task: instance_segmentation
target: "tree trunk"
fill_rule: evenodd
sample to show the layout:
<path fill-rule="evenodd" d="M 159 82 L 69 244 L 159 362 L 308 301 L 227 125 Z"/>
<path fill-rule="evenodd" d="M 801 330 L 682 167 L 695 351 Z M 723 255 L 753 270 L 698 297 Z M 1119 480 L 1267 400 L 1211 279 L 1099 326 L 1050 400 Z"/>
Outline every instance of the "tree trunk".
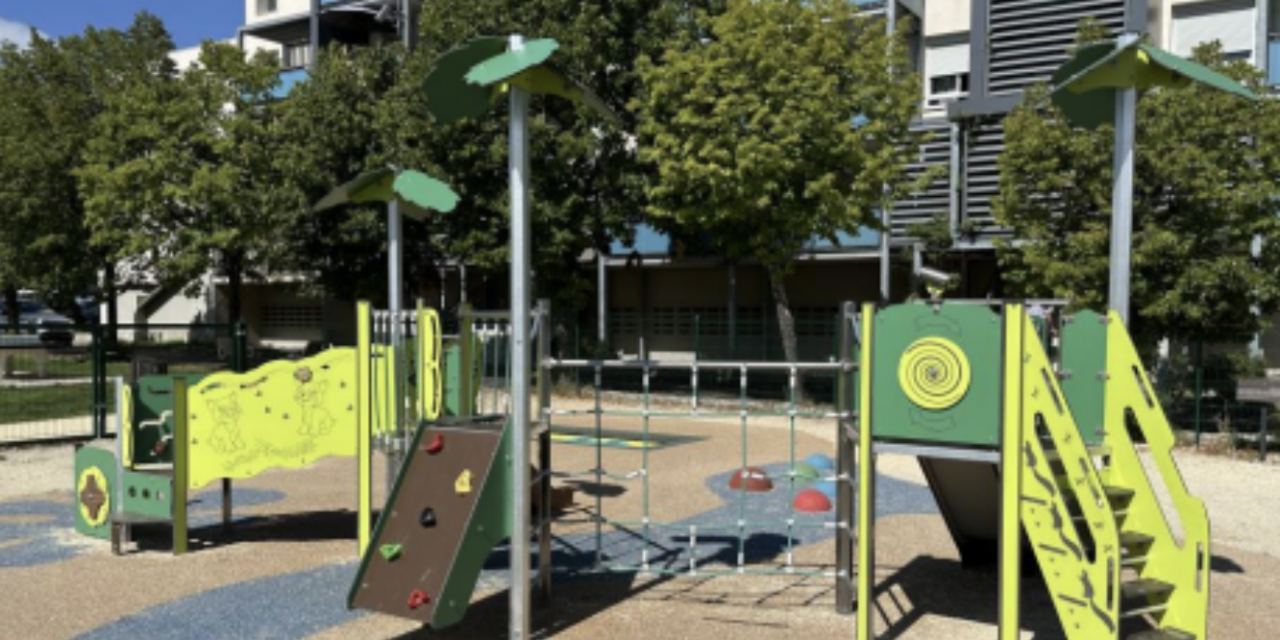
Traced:
<path fill-rule="evenodd" d="M 242 301 L 243 267 L 242 261 L 239 256 L 233 255 L 228 257 L 225 266 L 228 279 L 229 293 L 229 313 L 228 322 L 234 326 L 242 320 Z"/>
<path fill-rule="evenodd" d="M 20 312 L 18 302 L 18 291 L 16 287 L 12 285 L 6 285 L 4 288 L 4 314 L 7 319 L 7 325 L 5 329 L 13 333 L 17 333 L 19 329 L 20 319 Z"/>
<path fill-rule="evenodd" d="M 768 271 L 772 295 L 775 302 L 780 334 L 786 361 L 792 363 L 798 362 L 798 344 L 794 320 L 785 284 L 785 275 L 780 269 L 770 268 Z M 803 382 L 803 376 L 802 372 L 797 372 L 795 380 L 794 400 L 798 403 L 804 401 Z"/>

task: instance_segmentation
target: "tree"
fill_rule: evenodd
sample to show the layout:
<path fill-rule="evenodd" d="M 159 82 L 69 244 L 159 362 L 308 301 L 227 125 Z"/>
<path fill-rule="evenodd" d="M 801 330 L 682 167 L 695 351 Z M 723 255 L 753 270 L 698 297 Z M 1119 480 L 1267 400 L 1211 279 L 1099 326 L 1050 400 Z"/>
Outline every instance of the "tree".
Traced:
<path fill-rule="evenodd" d="M 114 261 L 128 260 L 157 276 L 161 283 L 194 293 L 202 287 L 202 276 L 216 267 L 228 278 L 231 321 L 240 320 L 242 282 L 255 269 L 268 269 L 276 254 L 282 220 L 272 144 L 277 110 L 272 92 L 278 84 L 278 59 L 262 51 L 248 60 L 235 45 L 205 42 L 198 65 L 178 75 L 171 60 L 157 61 L 143 74 L 107 96 L 105 113 L 95 122 L 86 153 L 86 166 L 76 174 L 87 197 L 88 222 L 96 244 L 109 250 Z"/>
<path fill-rule="evenodd" d="M 433 221 L 417 238 L 438 240 L 425 249 L 438 258 L 454 258 L 492 274 L 504 272 L 508 265 L 507 122 L 504 100 L 496 100 L 493 115 L 442 127 L 427 115 L 421 81 L 439 55 L 479 35 L 521 33 L 531 38 L 553 37 L 562 45 L 555 62 L 592 88 L 623 119 L 619 126 L 608 125 L 584 108 L 559 99 L 533 98 L 531 132 L 534 266 L 537 295 L 551 298 L 560 318 L 570 317 L 586 305 L 592 280 L 580 262 L 587 250 L 606 251 L 614 238 L 630 236 L 631 226 L 642 218 L 646 169 L 637 159 L 633 137 L 638 117 L 625 109 L 642 87 L 635 64 L 640 57 L 659 55 L 694 3 L 668 0 L 621 0 L 604 4 L 565 0 L 533 0 L 513 4 L 503 0 L 441 0 L 423 5 L 420 45 L 408 62 L 401 81 L 379 108 L 379 132 L 389 142 L 388 157 L 444 178 L 464 197 L 458 211 Z"/>
<path fill-rule="evenodd" d="M 115 270 L 104 251 L 93 249 L 85 221 L 84 198 L 74 174 L 84 163 L 83 154 L 91 134 L 91 125 L 104 110 L 108 94 L 166 58 L 173 44 L 158 20 L 143 12 L 126 31 L 88 29 L 83 35 L 51 40 L 35 35 L 28 50 L 19 50 L 10 45 L 0 49 L 0 213 L 0 281 L 7 283 L 7 316 L 16 322 L 16 289 L 19 285 L 39 290 L 54 302 L 68 303 L 76 295 L 91 289 L 98 269 L 106 274 L 99 293 L 114 303 Z M 109 321 L 115 323 L 113 303 Z"/>
<path fill-rule="evenodd" d="M 920 102 L 919 78 L 910 71 L 902 27 L 890 37 L 881 18 L 860 15 L 854 4 L 841 0 L 729 0 L 727 12 L 715 17 L 700 16 L 701 31 L 689 34 L 657 60 L 647 61 L 640 68 L 646 89 L 639 101 L 641 157 L 656 169 L 657 178 L 648 188 L 650 215 L 663 226 L 708 232 L 730 260 L 755 259 L 767 270 L 787 360 L 798 360 L 795 329 L 785 282 L 797 253 L 816 235 L 838 242 L 837 233 L 878 226 L 874 212 L 915 186 L 906 182 L 904 168 L 920 140 L 908 130 Z"/>
<path fill-rule="evenodd" d="M 1277 217 L 1280 186 L 1280 105 L 1272 100 L 1251 101 L 1228 98 L 1209 88 L 1155 90 L 1138 100 L 1130 327 L 1140 344 L 1150 347 L 1160 337 L 1247 335 L 1262 328 L 1265 317 L 1280 308 L 1280 221 Z M 1094 131 L 1071 128 L 1045 98 L 1044 86 L 1029 91 L 1025 101 L 1005 119 L 1006 147 L 1000 158 L 1000 194 L 993 206 L 997 220 L 1022 241 L 1008 244 L 1001 252 L 1001 262 L 1014 293 L 1066 297 L 1077 307 L 1104 310 L 1107 304 L 1113 132 L 1109 125 Z M 1246 62 L 1225 62 L 1219 43 L 1200 46 L 1192 57 L 1262 92 L 1263 75 Z M 1102 34 L 1095 25 L 1084 25 L 1080 41 L 1094 41 Z M 1262 239 L 1256 258 L 1250 251 L 1255 238 Z"/>
<path fill-rule="evenodd" d="M 378 106 L 399 80 L 404 50 L 397 45 L 351 48 L 334 46 L 323 52 L 307 80 L 297 85 L 281 106 L 276 160 L 282 179 L 283 212 L 292 218 L 289 233 L 278 239 L 287 249 L 281 266 L 295 272 L 316 273 L 314 285 L 327 294 L 341 298 L 371 297 L 380 300 L 386 293 L 386 230 L 385 206 L 348 206 L 344 211 L 313 215 L 309 209 L 332 188 L 369 169 L 386 165 L 391 156 L 377 126 Z M 422 252 L 422 230 L 416 222 L 407 222 L 406 235 L 418 241 L 410 243 L 405 260 L 407 266 L 430 264 L 430 256 Z"/>

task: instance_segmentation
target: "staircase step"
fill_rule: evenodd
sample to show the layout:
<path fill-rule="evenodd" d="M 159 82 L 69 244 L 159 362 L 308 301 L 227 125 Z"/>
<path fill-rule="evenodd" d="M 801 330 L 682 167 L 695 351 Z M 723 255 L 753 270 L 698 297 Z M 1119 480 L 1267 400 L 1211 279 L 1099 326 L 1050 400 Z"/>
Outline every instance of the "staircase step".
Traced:
<path fill-rule="evenodd" d="M 1119 541 L 1122 547 L 1130 547 L 1148 545 L 1155 541 L 1155 537 L 1136 532 L 1121 532 L 1119 535 Z"/>
<path fill-rule="evenodd" d="M 1100 457 L 1109 455 L 1111 450 L 1109 446 L 1105 445 L 1088 446 L 1088 453 L 1090 457 Z M 1046 447 L 1044 452 L 1046 461 L 1053 463 L 1061 462 L 1061 455 L 1057 449 Z"/>
<path fill-rule="evenodd" d="M 1197 640 L 1196 635 L 1177 629 L 1170 628 L 1168 629 L 1157 629 L 1147 630 L 1128 636 L 1126 640 Z"/>
<path fill-rule="evenodd" d="M 1134 490 L 1122 487 L 1114 486 L 1104 486 L 1103 489 L 1104 494 L 1110 503 L 1124 503 L 1130 500 L 1135 494 Z M 1077 505 L 1076 495 L 1074 493 L 1064 492 L 1063 497 L 1069 505 Z M 1122 512 L 1127 512 L 1127 509 L 1121 509 Z"/>
<path fill-rule="evenodd" d="M 1128 508 L 1115 508 L 1112 512 L 1117 519 L 1127 516 L 1128 512 Z M 1082 513 L 1074 513 L 1070 518 L 1075 522 L 1084 522 L 1087 520 Z"/>
<path fill-rule="evenodd" d="M 1174 585 L 1157 579 L 1145 578 L 1127 582 L 1121 583 L 1121 592 L 1122 598 L 1127 599 L 1166 595 L 1174 591 Z"/>
<path fill-rule="evenodd" d="M 1150 599 L 1169 595 L 1174 589 L 1174 585 L 1156 579 L 1140 579 L 1122 583 L 1121 588 L 1122 609 L 1121 618 L 1135 618 L 1150 614 L 1160 613 L 1168 608 L 1168 600 L 1152 603 Z"/>

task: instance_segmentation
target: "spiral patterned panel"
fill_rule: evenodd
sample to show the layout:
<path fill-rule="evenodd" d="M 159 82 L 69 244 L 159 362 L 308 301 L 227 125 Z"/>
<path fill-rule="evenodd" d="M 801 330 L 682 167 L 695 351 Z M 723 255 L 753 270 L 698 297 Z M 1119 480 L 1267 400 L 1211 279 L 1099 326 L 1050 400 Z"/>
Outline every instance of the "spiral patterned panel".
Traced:
<path fill-rule="evenodd" d="M 941 337 L 931 336 L 917 340 L 907 347 L 900 360 L 898 371 L 899 380 L 905 394 L 910 401 L 924 409 L 934 411 L 946 410 L 958 404 L 969 390 L 971 379 L 970 365 L 964 351 L 954 342 Z"/>

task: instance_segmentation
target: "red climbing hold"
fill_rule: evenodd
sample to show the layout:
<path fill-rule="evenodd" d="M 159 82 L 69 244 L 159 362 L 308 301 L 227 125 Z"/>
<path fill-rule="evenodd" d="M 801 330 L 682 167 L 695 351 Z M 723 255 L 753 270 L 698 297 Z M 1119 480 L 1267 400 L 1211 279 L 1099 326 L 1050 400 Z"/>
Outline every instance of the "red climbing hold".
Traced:
<path fill-rule="evenodd" d="M 805 489 L 795 495 L 793 506 L 798 511 L 812 513 L 826 512 L 832 510 L 832 504 L 829 498 L 820 491 L 813 489 Z"/>
<path fill-rule="evenodd" d="M 744 470 L 740 468 L 730 479 L 729 486 L 731 490 L 744 490 L 748 492 L 766 492 L 772 490 L 774 486 L 772 481 L 766 472 L 762 469 L 758 467 L 748 467 Z"/>
<path fill-rule="evenodd" d="M 429 444 L 424 449 L 427 454 L 436 454 L 443 450 L 444 446 L 444 436 L 441 434 L 435 434 Z"/>
<path fill-rule="evenodd" d="M 416 609 L 430 602 L 430 596 L 421 590 L 415 589 L 410 594 L 408 600 L 408 606 L 412 609 Z"/>

